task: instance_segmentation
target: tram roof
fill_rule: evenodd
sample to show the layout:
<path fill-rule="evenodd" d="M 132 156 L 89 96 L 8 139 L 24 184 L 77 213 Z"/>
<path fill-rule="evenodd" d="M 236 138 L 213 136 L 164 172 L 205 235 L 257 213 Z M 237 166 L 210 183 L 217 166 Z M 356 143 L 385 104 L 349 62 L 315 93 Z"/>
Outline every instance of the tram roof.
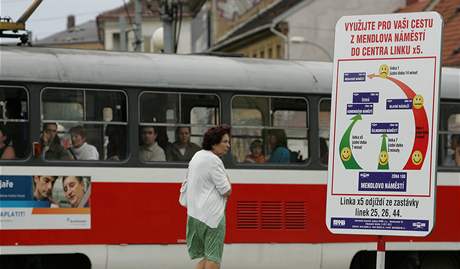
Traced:
<path fill-rule="evenodd" d="M 249 91 L 319 93 L 330 94 L 332 85 L 332 63 L 318 62 L 274 60 L 247 58 L 206 56 L 196 55 L 174 55 L 67 49 L 0 46 L 0 58 L 1 62 L 0 79 L 6 81 L 21 81 L 104 85 L 187 89 L 218 90 L 245 90 Z M 443 97 L 460 99 L 460 69 L 444 68 L 442 77 L 443 83 L 449 81 L 449 85 L 454 86 L 442 92 Z"/>

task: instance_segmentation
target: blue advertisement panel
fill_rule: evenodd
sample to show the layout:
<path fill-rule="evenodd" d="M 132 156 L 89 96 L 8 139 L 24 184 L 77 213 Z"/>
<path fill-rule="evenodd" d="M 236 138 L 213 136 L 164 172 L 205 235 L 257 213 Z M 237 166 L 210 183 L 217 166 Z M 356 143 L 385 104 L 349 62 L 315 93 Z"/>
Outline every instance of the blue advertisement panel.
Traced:
<path fill-rule="evenodd" d="M 91 181 L 89 177 L 75 176 L 35 175 L 28 176 L 2 175 L 0 178 L 0 226 L 2 230 L 41 229 L 90 229 L 90 209 Z"/>

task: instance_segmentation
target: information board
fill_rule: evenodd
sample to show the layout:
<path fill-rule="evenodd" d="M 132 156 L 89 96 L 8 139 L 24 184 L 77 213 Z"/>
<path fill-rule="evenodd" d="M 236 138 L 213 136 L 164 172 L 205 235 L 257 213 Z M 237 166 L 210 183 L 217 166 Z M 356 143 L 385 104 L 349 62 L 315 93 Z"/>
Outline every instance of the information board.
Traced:
<path fill-rule="evenodd" d="M 332 94 L 327 197 L 326 224 L 331 233 L 346 234 L 361 234 L 425 236 L 431 232 L 434 224 L 436 173 L 436 154 L 441 52 L 442 18 L 435 12 L 356 16 L 342 17 L 336 25 L 333 88 Z"/>

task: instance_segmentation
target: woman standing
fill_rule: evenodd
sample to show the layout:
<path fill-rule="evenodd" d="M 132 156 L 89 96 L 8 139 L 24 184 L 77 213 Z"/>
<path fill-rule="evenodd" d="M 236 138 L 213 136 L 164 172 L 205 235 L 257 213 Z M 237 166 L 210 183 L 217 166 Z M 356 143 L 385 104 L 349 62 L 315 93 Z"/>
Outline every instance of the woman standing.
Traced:
<path fill-rule="evenodd" d="M 188 253 L 192 259 L 203 258 L 197 265 L 196 269 L 218 269 L 220 266 L 223 250 L 225 234 L 225 214 L 226 202 L 231 193 L 231 185 L 222 161 L 220 157 L 227 153 L 230 147 L 230 128 L 226 126 L 212 127 L 205 133 L 203 141 L 202 149 L 195 154 L 189 163 L 187 179 L 187 212 L 188 216 L 187 223 L 187 241 Z"/>

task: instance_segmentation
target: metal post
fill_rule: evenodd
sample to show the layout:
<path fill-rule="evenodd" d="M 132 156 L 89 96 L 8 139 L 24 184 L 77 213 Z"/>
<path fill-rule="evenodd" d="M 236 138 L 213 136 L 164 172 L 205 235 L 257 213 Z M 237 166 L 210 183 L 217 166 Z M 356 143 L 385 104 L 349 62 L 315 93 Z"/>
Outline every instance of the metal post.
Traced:
<path fill-rule="evenodd" d="M 135 0 L 135 24 L 134 22 L 135 27 L 134 32 L 135 36 L 134 51 L 141 52 L 142 50 L 143 39 L 142 32 L 142 5 L 141 0 Z"/>
<path fill-rule="evenodd" d="M 25 23 L 32 14 L 41 3 L 44 0 L 34 0 L 34 1 L 21 16 L 17 21 L 17 22 L 21 23 Z"/>
<path fill-rule="evenodd" d="M 170 0 L 162 0 L 161 3 L 161 18 L 163 22 L 163 36 L 164 48 L 164 52 L 169 54 L 173 53 L 174 43 L 173 24 L 173 20 L 171 14 L 172 1 Z"/>
<path fill-rule="evenodd" d="M 119 19 L 120 38 L 120 50 L 123 51 L 127 51 L 127 41 L 126 30 L 127 26 L 126 17 L 122 16 L 120 16 Z"/>
<path fill-rule="evenodd" d="M 385 269 L 385 242 L 383 238 L 383 236 L 378 236 L 377 249 L 376 265 L 376 269 Z"/>

